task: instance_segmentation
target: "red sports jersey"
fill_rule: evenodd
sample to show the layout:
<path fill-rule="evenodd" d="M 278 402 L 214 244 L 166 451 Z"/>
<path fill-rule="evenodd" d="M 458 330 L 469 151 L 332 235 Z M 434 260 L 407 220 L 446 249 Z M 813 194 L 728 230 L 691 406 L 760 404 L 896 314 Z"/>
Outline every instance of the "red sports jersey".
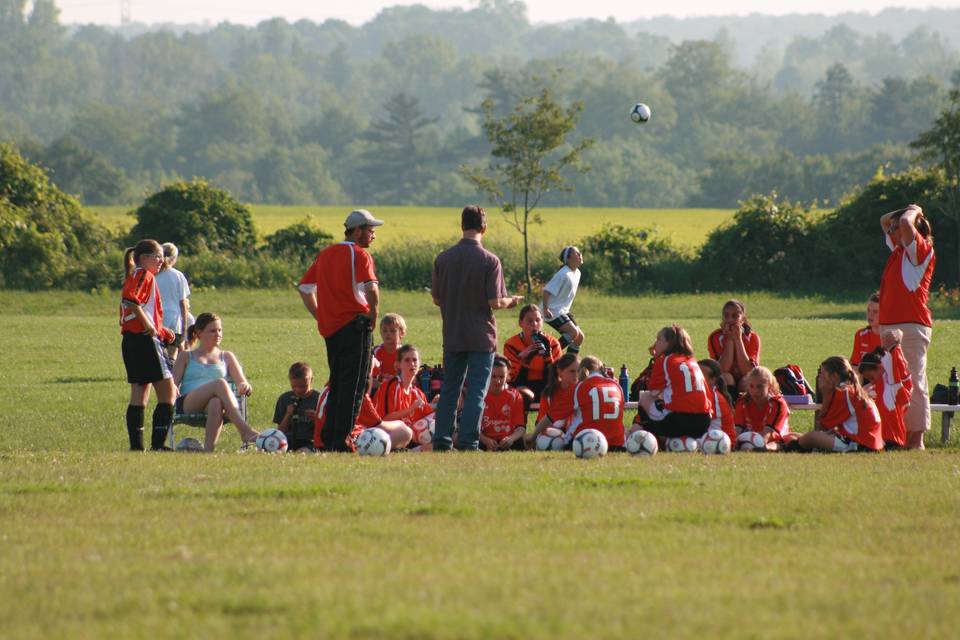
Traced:
<path fill-rule="evenodd" d="M 364 395 L 355 427 L 348 437 L 348 441 L 353 441 L 364 429 L 374 427 L 380 424 L 382 420 L 369 397 Z M 319 449 L 324 447 L 321 434 L 326 418 L 326 407 L 329 390 L 329 383 L 326 383 L 321 391 L 314 421 L 314 446 Z"/>
<path fill-rule="evenodd" d="M 663 390 L 662 399 L 665 409 L 676 412 L 700 414 L 710 414 L 712 403 L 707 390 L 707 384 L 695 357 L 675 353 L 667 356 L 658 356 L 653 363 L 651 374 L 647 384 L 649 390 Z"/>
<path fill-rule="evenodd" d="M 761 342 L 759 336 L 756 332 L 751 330 L 749 333 L 744 332 L 743 337 L 744 348 L 751 363 L 754 367 L 760 365 L 760 360 Z M 723 333 L 721 329 L 717 329 L 708 336 L 708 351 L 712 359 L 719 361 L 726 341 L 726 337 Z M 747 371 L 739 372 L 741 376 L 749 372 Z"/>
<path fill-rule="evenodd" d="M 544 379 L 547 365 L 557 361 L 562 355 L 562 348 L 558 340 L 552 336 L 543 334 L 550 346 L 550 351 L 547 355 L 535 354 L 530 361 L 525 363 L 519 354 L 530 346 L 530 342 L 524 340 L 523 334 L 519 333 L 509 338 L 505 343 L 503 349 L 504 354 L 510 364 L 510 369 L 508 379 L 512 382 L 516 381 L 522 369 L 526 368 L 526 381 L 538 381 Z"/>
<path fill-rule="evenodd" d="M 834 430 L 841 435 L 869 449 L 876 450 L 883 450 L 883 443 L 881 425 L 881 419 L 876 406 L 872 400 L 861 401 L 855 394 L 854 388 L 848 384 L 836 387 L 820 417 L 820 423 L 823 427 Z"/>
<path fill-rule="evenodd" d="M 147 317 L 152 319 L 155 328 L 159 332 L 163 326 L 162 322 L 163 316 L 161 297 L 152 272 L 142 268 L 136 268 L 125 280 L 121 295 L 120 323 L 122 333 L 144 333 L 146 328 L 131 308 L 135 306 L 141 306 Z"/>
<path fill-rule="evenodd" d="M 710 429 L 720 429 L 731 439 L 731 443 L 735 443 L 737 438 L 733 411 L 729 403 L 725 394 L 720 393 L 717 389 L 713 389 L 711 408 L 711 418 Z"/>
<path fill-rule="evenodd" d="M 318 329 L 323 337 L 329 337 L 353 320 L 359 314 L 369 313 L 369 307 L 363 285 L 370 282 L 377 282 L 373 259 L 364 249 L 351 242 L 339 242 L 322 250 L 300 280 L 300 290 L 306 293 L 315 292 L 318 300 L 317 317 Z"/>
<path fill-rule="evenodd" d="M 575 412 L 567 433 L 573 436 L 585 429 L 597 429 L 604 434 L 609 446 L 623 446 L 625 439 L 623 420 L 624 412 L 624 400 L 622 390 L 616 381 L 596 372 L 591 374 L 577 385 L 574 396 Z"/>
<path fill-rule="evenodd" d="M 863 356 L 882 346 L 880 334 L 872 331 L 871 327 L 868 326 L 855 332 L 853 348 L 850 360 L 850 363 L 855 367 L 859 364 Z"/>
<path fill-rule="evenodd" d="M 378 377 L 382 376 L 385 378 L 397 375 L 396 366 L 396 362 L 398 351 L 389 352 L 383 343 L 374 347 L 372 354 L 379 363 L 373 370 L 373 376 Z"/>
<path fill-rule="evenodd" d="M 552 398 L 543 393 L 541 396 L 537 420 L 538 422 L 547 416 L 553 422 L 570 418 L 574 412 L 574 396 L 576 389 L 576 385 L 565 389 L 560 386 L 555 392 Z"/>
<path fill-rule="evenodd" d="M 915 240 L 909 247 L 894 246 L 889 236 L 885 236 L 888 246 L 892 252 L 888 259 L 881 278 L 879 319 L 882 325 L 905 323 L 914 323 L 932 327 L 932 318 L 928 307 L 929 289 L 936 262 L 936 258 L 932 245 L 918 233 Z"/>
<path fill-rule="evenodd" d="M 893 442 L 901 446 L 906 445 L 906 431 L 904 415 L 909 404 L 912 390 L 912 380 L 901 349 L 898 344 L 881 358 L 883 374 L 871 387 L 871 396 L 875 401 L 881 420 L 881 431 L 884 442 Z"/>
<path fill-rule="evenodd" d="M 481 432 L 487 437 L 499 442 L 513 433 L 517 427 L 525 427 L 526 421 L 523 398 L 516 390 L 509 388 L 498 394 L 487 393 L 484 402 L 484 409 L 481 424 Z"/>
<path fill-rule="evenodd" d="M 758 406 L 746 393 L 736 403 L 734 418 L 734 424 L 742 429 L 764 434 L 765 429 L 770 428 L 775 432 L 775 439 L 781 439 L 786 435 L 791 433 L 788 420 L 790 413 L 789 406 L 783 397 L 779 395 L 769 396 L 766 402 Z"/>
<path fill-rule="evenodd" d="M 410 427 L 418 420 L 433 414 L 434 410 L 429 403 L 423 391 L 414 383 L 408 389 L 404 389 L 399 377 L 394 377 L 381 385 L 375 395 L 374 404 L 378 413 L 382 416 L 386 416 L 394 412 L 407 409 L 413 405 L 418 398 L 422 400 L 423 406 L 412 414 L 400 419 Z"/>

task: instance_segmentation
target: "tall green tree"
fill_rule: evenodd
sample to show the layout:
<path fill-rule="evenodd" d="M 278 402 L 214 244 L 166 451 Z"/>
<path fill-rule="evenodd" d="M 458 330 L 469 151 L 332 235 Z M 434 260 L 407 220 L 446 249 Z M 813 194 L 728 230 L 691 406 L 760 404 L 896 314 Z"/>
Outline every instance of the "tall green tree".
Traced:
<path fill-rule="evenodd" d="M 508 115 L 500 117 L 495 116 L 493 99 L 488 98 L 483 103 L 483 130 L 492 147 L 492 160 L 486 168 L 467 166 L 460 167 L 463 175 L 502 209 L 507 220 L 524 238 L 524 266 L 528 295 L 532 294 L 532 282 L 529 257 L 529 226 L 531 222 L 539 222 L 539 216 L 531 217 L 545 195 L 554 190 L 569 191 L 573 189 L 564 175 L 565 170 L 587 171 L 588 167 L 582 163 L 582 153 L 594 143 L 592 139 L 584 138 L 572 143 L 566 139 L 576 127 L 583 106 L 578 101 L 565 108 L 556 101 L 550 88 L 544 88 L 536 95 L 523 97 Z"/>
<path fill-rule="evenodd" d="M 960 89 L 952 89 L 949 94 L 949 104 L 940 114 L 931 128 L 920 135 L 910 146 L 919 150 L 922 158 L 935 161 L 944 171 L 946 182 L 943 197 L 942 213 L 953 225 L 957 246 L 960 247 Z M 960 282 L 960 251 L 957 251 L 956 278 Z"/>

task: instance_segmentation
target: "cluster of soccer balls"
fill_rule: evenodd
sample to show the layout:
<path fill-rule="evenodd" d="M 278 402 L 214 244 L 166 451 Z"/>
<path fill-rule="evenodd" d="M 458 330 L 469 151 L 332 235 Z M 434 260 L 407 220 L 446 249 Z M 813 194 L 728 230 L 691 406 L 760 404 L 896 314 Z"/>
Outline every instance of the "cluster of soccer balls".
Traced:
<path fill-rule="evenodd" d="M 717 429 L 711 429 L 701 438 L 684 437 L 672 438 L 667 441 L 667 450 L 671 452 L 700 452 L 710 455 L 723 455 L 731 452 L 733 444 L 727 434 Z M 608 452 L 608 442 L 601 431 L 593 429 L 587 429 L 577 433 L 572 442 L 572 448 L 576 457 L 586 459 L 600 457 Z M 639 430 L 632 433 L 625 441 L 625 449 L 631 454 L 641 456 L 650 456 L 659 453 L 659 444 L 655 435 L 645 430 Z M 562 431 L 554 427 L 548 427 L 537 439 L 537 449 L 545 451 L 563 449 Z M 738 444 L 741 450 L 764 450 L 763 437 L 756 433 L 748 432 L 738 438 Z"/>

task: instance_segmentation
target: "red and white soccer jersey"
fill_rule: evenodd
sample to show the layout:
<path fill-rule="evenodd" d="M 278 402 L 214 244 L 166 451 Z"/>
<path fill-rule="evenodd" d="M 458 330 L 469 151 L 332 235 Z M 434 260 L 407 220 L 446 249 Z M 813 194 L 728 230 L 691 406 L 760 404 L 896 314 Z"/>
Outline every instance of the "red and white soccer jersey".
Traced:
<path fill-rule="evenodd" d="M 530 346 L 531 342 L 525 341 L 522 333 L 518 333 L 506 340 L 502 351 L 510 364 L 508 379 L 512 382 L 516 380 L 521 370 L 525 369 L 527 381 L 539 381 L 545 378 L 547 365 L 557 361 L 562 355 L 562 348 L 558 340 L 552 336 L 543 334 L 549 345 L 549 353 L 544 355 L 538 353 L 531 358 L 529 362 L 524 362 L 519 354 Z"/>
<path fill-rule="evenodd" d="M 121 296 L 120 322 L 122 333 L 143 333 L 147 330 L 131 308 L 137 306 L 141 307 L 147 317 L 151 318 L 155 328 L 160 331 L 162 327 L 163 314 L 160 293 L 155 281 L 154 273 L 142 268 L 136 268 L 126 279 L 123 286 Z"/>
<path fill-rule="evenodd" d="M 552 422 L 569 419 L 574 414 L 574 397 L 577 386 L 573 386 L 565 389 L 561 387 L 557 388 L 552 397 L 548 397 L 545 393 L 541 395 L 537 420 L 538 422 L 547 416 Z"/>
<path fill-rule="evenodd" d="M 758 334 L 751 330 L 749 333 L 743 332 L 743 342 L 746 353 L 750 361 L 753 366 L 758 366 L 760 362 L 761 341 Z M 727 338 L 721 329 L 715 329 L 708 337 L 708 351 L 711 358 L 719 361 Z M 749 372 L 745 371 L 739 374 L 744 375 Z"/>
<path fill-rule="evenodd" d="M 369 397 L 364 394 L 356 426 L 346 440 L 351 443 L 365 429 L 377 426 L 383 421 Z M 321 434 L 326 418 L 326 408 L 329 391 L 329 383 L 326 383 L 321 391 L 314 421 L 314 445 L 318 450 L 324 447 Z"/>
<path fill-rule="evenodd" d="M 710 415 L 711 417 L 710 429 L 720 429 L 731 439 L 731 443 L 735 443 L 737 438 L 735 427 L 734 414 L 725 394 L 720 393 L 717 389 L 713 389 Z"/>
<path fill-rule="evenodd" d="M 888 234 L 884 237 L 891 252 L 881 277 L 879 318 L 881 325 L 888 325 L 904 323 L 914 323 L 932 327 L 932 318 L 928 307 L 929 289 L 936 262 L 935 254 L 932 246 L 925 237 L 917 234 L 913 243 L 908 246 L 894 246 Z"/>
<path fill-rule="evenodd" d="M 708 394 L 707 385 L 696 358 L 675 353 L 667 356 L 660 355 L 655 359 L 647 386 L 649 390 L 662 390 L 662 399 L 665 409 L 674 412 L 701 414 L 710 414 L 712 402 Z"/>
<path fill-rule="evenodd" d="M 747 395 L 743 395 L 736 403 L 734 418 L 734 424 L 742 429 L 763 434 L 767 428 L 774 430 L 774 440 L 780 440 L 791 433 L 788 420 L 790 413 L 789 406 L 783 397 L 779 395 L 768 396 L 765 403 L 758 405 Z"/>
<path fill-rule="evenodd" d="M 854 388 L 849 384 L 836 387 L 820 417 L 820 423 L 823 427 L 834 430 L 840 435 L 868 449 L 875 450 L 883 450 L 881 419 L 876 406 L 872 400 L 868 399 L 864 401 L 856 396 Z"/>
<path fill-rule="evenodd" d="M 487 393 L 484 400 L 484 409 L 481 422 L 481 432 L 487 437 L 498 442 L 509 436 L 519 427 L 525 427 L 526 419 L 523 398 L 516 390 L 509 388 L 498 394 Z"/>
<path fill-rule="evenodd" d="M 849 362 L 855 367 L 861 362 L 862 358 L 865 354 L 870 353 L 882 346 L 880 333 L 875 333 L 869 326 L 859 330 L 855 333 L 852 354 Z"/>
<path fill-rule="evenodd" d="M 881 431 L 883 442 L 893 442 L 901 446 L 906 445 L 906 431 L 904 415 L 909 404 L 913 385 L 906 362 L 899 344 L 881 357 L 883 376 L 872 385 L 871 396 L 875 401 L 881 420 Z"/>
<path fill-rule="evenodd" d="M 359 314 L 369 313 L 364 284 L 377 281 L 372 257 L 362 248 L 351 242 L 339 242 L 322 250 L 303 276 L 299 284 L 300 291 L 306 293 L 316 292 L 318 302 L 317 309 L 317 320 L 319 332 L 325 337 L 329 337 L 348 324 Z"/>
<path fill-rule="evenodd" d="M 391 352 L 387 350 L 383 343 L 374 347 L 372 353 L 378 364 L 373 368 L 372 375 L 376 378 L 386 379 L 397 375 L 396 366 L 396 362 L 398 350 Z"/>
<path fill-rule="evenodd" d="M 585 429 L 596 429 L 602 432 L 610 446 L 623 446 L 625 439 L 623 420 L 624 412 L 624 402 L 623 393 L 617 381 L 608 378 L 595 371 L 577 385 L 574 396 L 574 414 L 566 433 L 571 437 Z"/>
<path fill-rule="evenodd" d="M 415 384 L 411 384 L 409 388 L 404 388 L 399 377 L 394 377 L 381 385 L 378 389 L 373 401 L 377 411 L 382 416 L 386 416 L 394 412 L 410 408 L 419 398 L 423 403 L 420 409 L 401 419 L 407 426 L 411 426 L 418 420 L 433 414 L 434 410 L 430 405 L 423 391 Z"/>

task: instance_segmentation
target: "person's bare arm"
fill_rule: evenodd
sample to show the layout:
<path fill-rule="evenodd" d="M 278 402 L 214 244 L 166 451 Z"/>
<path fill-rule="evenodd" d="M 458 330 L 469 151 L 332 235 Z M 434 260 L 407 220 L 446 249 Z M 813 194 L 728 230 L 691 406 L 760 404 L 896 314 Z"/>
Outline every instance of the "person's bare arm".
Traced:
<path fill-rule="evenodd" d="M 549 302 L 551 295 L 549 291 L 545 287 L 543 290 L 543 300 L 542 307 L 543 317 L 546 319 L 552 319 L 552 314 L 549 310 Z"/>
<path fill-rule="evenodd" d="M 512 308 L 516 306 L 524 300 L 523 296 L 506 296 L 508 297 L 488 299 L 489 306 L 494 310 Z"/>
<path fill-rule="evenodd" d="M 922 211 L 920 207 L 916 205 L 910 205 L 900 218 L 899 223 L 901 243 L 904 247 L 911 245 L 915 241 L 917 233 L 916 226 L 916 220 Z"/>
<path fill-rule="evenodd" d="M 369 282 L 364 284 L 367 302 L 369 307 L 368 317 L 369 317 L 373 326 L 375 327 L 377 321 L 379 305 L 379 288 L 377 282 Z"/>
<path fill-rule="evenodd" d="M 302 290 L 298 290 L 299 293 L 305 307 L 312 317 L 316 320 L 317 314 L 317 296 L 315 290 L 308 292 Z"/>

